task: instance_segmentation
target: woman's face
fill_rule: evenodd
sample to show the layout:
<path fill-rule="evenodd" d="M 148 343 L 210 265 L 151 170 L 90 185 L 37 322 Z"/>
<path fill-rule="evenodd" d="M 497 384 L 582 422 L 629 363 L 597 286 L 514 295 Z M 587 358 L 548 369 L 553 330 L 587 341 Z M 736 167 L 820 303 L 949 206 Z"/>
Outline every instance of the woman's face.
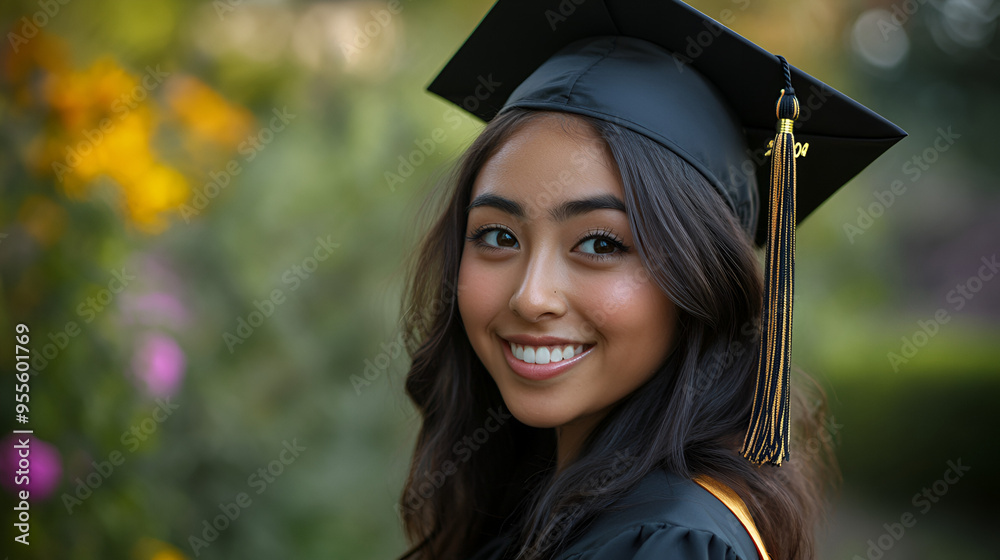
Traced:
<path fill-rule="evenodd" d="M 676 307 L 646 274 L 631 235 L 620 178 L 610 156 L 591 130 L 573 117 L 549 114 L 527 123 L 486 162 L 474 183 L 458 283 L 459 310 L 472 346 L 497 385 L 508 408 L 518 420 L 533 427 L 592 427 L 614 404 L 648 380 L 670 352 L 675 328 Z"/>

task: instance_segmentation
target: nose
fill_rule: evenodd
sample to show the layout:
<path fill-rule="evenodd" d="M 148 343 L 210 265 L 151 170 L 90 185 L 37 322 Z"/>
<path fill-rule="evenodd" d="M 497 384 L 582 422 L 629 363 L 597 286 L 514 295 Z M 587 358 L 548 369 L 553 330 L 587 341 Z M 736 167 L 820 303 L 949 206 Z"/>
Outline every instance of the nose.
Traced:
<path fill-rule="evenodd" d="M 556 251 L 536 251 L 528 260 L 521 278 L 509 302 L 509 308 L 517 315 L 528 322 L 537 322 L 546 318 L 563 316 L 567 310 L 567 303 L 563 296 L 564 292 L 563 280 L 565 276 Z"/>

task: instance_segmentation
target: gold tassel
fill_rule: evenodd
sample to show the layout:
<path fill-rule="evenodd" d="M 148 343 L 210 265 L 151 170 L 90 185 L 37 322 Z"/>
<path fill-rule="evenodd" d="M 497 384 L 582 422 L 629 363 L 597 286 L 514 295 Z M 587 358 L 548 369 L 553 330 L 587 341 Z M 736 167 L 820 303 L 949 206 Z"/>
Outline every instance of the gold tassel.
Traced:
<path fill-rule="evenodd" d="M 795 209 L 796 170 L 793 125 L 799 114 L 799 104 L 792 87 L 787 62 L 779 56 L 785 74 L 786 88 L 782 90 L 775 110 L 778 120 L 777 133 L 773 143 L 770 200 L 766 254 L 764 296 L 761 323 L 761 340 L 757 379 L 750 425 L 746 435 L 741 453 L 748 459 L 757 464 L 768 463 L 778 465 L 788 457 L 790 412 L 789 399 L 789 371 L 791 347 L 796 216 Z"/>

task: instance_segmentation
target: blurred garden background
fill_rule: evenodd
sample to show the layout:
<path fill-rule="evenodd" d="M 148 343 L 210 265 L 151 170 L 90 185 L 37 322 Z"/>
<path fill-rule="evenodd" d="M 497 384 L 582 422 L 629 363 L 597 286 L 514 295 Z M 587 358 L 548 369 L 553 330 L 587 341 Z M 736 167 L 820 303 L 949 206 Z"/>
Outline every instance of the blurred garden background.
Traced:
<path fill-rule="evenodd" d="M 450 161 L 475 137 L 482 124 L 423 90 L 488 10 L 491 1 L 316 2 L 268 0 L 5 0 L 0 9 L 0 286 L 0 372 L 3 549 L 10 558 L 51 559 L 319 558 L 382 559 L 398 557 L 405 547 L 396 508 L 418 424 L 400 383 L 408 364 L 397 344 L 401 261 L 419 235 L 418 209 Z M 1000 2 L 993 0 L 699 0 L 692 5 L 897 123 L 911 134 L 811 216 L 799 230 L 794 361 L 829 388 L 843 479 L 820 558 L 997 558 L 1000 461 L 996 428 L 1000 397 L 1000 161 L 996 136 L 1000 121 Z M 7 433 L 31 428 L 30 546 L 15 543 L 14 441 Z M 29 326 L 32 370 L 28 424 L 14 421 L 15 325 Z"/>

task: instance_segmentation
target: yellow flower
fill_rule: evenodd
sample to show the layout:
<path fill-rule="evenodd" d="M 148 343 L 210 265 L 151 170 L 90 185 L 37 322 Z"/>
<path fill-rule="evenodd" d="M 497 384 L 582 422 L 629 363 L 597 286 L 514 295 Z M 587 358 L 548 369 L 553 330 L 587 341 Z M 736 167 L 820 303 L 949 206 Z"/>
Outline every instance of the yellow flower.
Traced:
<path fill-rule="evenodd" d="M 132 109 L 129 103 L 134 104 L 133 92 L 141 89 L 137 78 L 129 74 L 112 59 L 104 56 L 85 71 L 71 71 L 51 73 L 45 83 L 44 92 L 45 98 L 61 119 L 64 127 L 67 131 L 82 133 L 87 129 L 99 128 L 103 119 L 111 119 Z"/>
<path fill-rule="evenodd" d="M 39 52 L 34 54 L 25 50 L 17 68 L 7 68 L 10 75 L 25 81 L 32 71 L 29 62 L 45 72 L 40 99 L 51 108 L 51 124 L 25 150 L 37 170 L 51 171 L 67 196 L 79 198 L 89 195 L 96 181 L 103 177 L 110 178 L 121 188 L 121 209 L 133 225 L 145 232 L 156 233 L 168 226 L 165 215 L 182 206 L 191 194 L 189 179 L 157 153 L 154 146 L 160 124 L 179 126 L 185 149 L 179 153 L 183 170 L 193 174 L 220 167 L 241 142 L 249 136 L 254 119 L 248 110 L 232 103 L 195 78 L 186 76 L 169 77 L 164 87 L 165 106 L 157 103 L 155 96 L 161 77 L 150 85 L 148 79 L 128 72 L 109 57 L 103 57 L 84 70 L 74 70 L 61 63 L 53 63 L 51 54 L 59 50 L 61 42 L 39 42 Z M 178 153 L 170 154 L 176 162 Z"/>
<path fill-rule="evenodd" d="M 168 225 L 163 215 L 185 203 L 190 193 L 190 189 L 187 179 L 175 169 L 159 164 L 153 164 L 140 175 L 117 178 L 124 191 L 124 202 L 129 216 L 134 225 L 148 233 L 159 233 Z"/>
<path fill-rule="evenodd" d="M 188 560 L 188 557 L 173 546 L 157 539 L 144 537 L 137 542 L 134 548 L 132 556 L 135 560 Z"/>
<path fill-rule="evenodd" d="M 208 142 L 227 149 L 233 149 L 250 134 L 251 127 L 254 119 L 247 109 L 229 103 L 226 99 L 195 78 L 186 76 L 172 79 L 168 85 L 166 96 L 167 103 L 178 120 L 191 135 L 194 144 Z"/>
<path fill-rule="evenodd" d="M 151 92 L 143 90 L 139 79 L 124 70 L 109 58 L 103 58 L 84 71 L 51 74 L 46 84 L 46 99 L 58 116 L 62 132 L 51 137 L 46 150 L 46 158 L 53 167 L 67 194 L 76 198 L 88 194 L 94 182 L 102 176 L 110 177 L 122 188 L 122 206 L 133 224 L 143 231 L 156 234 L 167 226 L 162 215 L 178 207 L 186 201 L 190 191 L 188 181 L 181 173 L 158 160 L 152 148 L 156 126 L 156 105 L 150 101 Z"/>

